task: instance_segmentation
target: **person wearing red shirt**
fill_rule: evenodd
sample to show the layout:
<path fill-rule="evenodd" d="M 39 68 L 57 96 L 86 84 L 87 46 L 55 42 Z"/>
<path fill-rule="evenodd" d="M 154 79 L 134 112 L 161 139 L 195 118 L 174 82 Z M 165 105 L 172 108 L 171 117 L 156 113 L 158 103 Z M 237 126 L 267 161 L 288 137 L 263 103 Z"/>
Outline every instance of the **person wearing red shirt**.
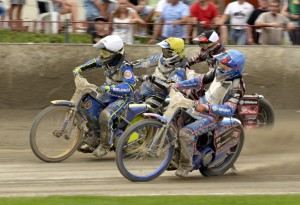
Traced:
<path fill-rule="evenodd" d="M 215 5 L 211 3 L 206 0 L 199 0 L 193 4 L 190 8 L 190 11 L 192 19 L 193 24 L 189 29 L 189 35 L 193 29 L 192 38 L 194 38 L 197 36 L 201 33 L 207 30 L 213 29 L 216 27 L 215 26 L 210 24 L 215 24 L 218 17 L 218 11 Z"/>

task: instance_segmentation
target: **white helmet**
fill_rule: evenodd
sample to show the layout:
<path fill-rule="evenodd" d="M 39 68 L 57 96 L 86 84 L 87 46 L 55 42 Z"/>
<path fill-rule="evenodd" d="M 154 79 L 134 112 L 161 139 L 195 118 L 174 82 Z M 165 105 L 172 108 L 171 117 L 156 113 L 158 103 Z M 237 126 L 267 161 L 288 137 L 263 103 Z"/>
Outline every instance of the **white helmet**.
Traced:
<path fill-rule="evenodd" d="M 117 35 L 110 35 L 100 40 L 95 44 L 92 46 L 100 50 L 100 54 L 99 59 L 100 63 L 104 64 L 108 64 L 110 66 L 117 64 L 124 54 L 124 44 L 121 38 Z"/>

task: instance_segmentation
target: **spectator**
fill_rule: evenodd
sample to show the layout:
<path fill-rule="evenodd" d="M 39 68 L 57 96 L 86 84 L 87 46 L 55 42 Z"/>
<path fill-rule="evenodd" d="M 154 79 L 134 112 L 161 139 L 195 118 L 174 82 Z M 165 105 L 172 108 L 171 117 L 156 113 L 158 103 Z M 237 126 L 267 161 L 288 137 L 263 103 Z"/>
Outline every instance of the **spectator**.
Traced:
<path fill-rule="evenodd" d="M 165 6 L 167 5 L 168 1 L 169 0 L 159 0 L 156 6 L 155 11 L 155 16 L 158 17 L 159 17 Z"/>
<path fill-rule="evenodd" d="M 259 6 L 256 10 L 255 8 L 254 10 L 250 16 L 247 22 L 248 25 L 250 25 L 252 26 L 249 26 L 247 32 L 248 30 L 248 44 L 252 45 L 253 44 L 259 44 L 258 39 L 259 41 L 259 36 L 262 30 L 254 27 L 252 27 L 259 16 L 261 14 L 268 11 L 268 8 L 269 4 L 268 0 L 259 0 L 258 2 Z"/>
<path fill-rule="evenodd" d="M 223 25 L 229 18 L 230 16 L 230 24 L 236 26 L 230 26 L 229 39 L 235 43 L 239 45 L 243 45 L 247 44 L 247 27 L 242 25 L 246 25 L 249 17 L 255 8 L 249 3 L 245 0 L 238 0 L 236 1 L 228 4 L 218 24 L 219 25 Z M 228 30 L 226 26 L 221 26 L 220 31 L 222 40 L 227 44 L 228 44 Z"/>
<path fill-rule="evenodd" d="M 108 13 L 110 5 L 110 0 L 101 0 L 99 7 L 101 15 L 103 15 L 105 17 L 109 15 Z"/>
<path fill-rule="evenodd" d="M 300 1 L 298 0 L 286 0 L 284 3 L 281 13 L 290 19 L 294 24 L 294 25 L 298 27 L 294 29 L 289 32 L 291 41 L 293 45 L 300 45 L 300 27 L 299 29 L 300 23 Z"/>
<path fill-rule="evenodd" d="M 215 26 L 211 25 L 216 23 L 218 19 L 218 11 L 216 7 L 211 3 L 207 1 L 209 0 L 199 0 L 193 4 L 190 8 L 190 11 L 192 19 L 193 27 L 192 25 L 188 25 L 187 30 L 189 30 L 193 31 L 192 39 L 193 37 L 193 39 L 197 37 L 201 33 L 207 30 L 210 30 L 215 28 Z M 188 31 L 188 35 L 190 35 L 190 31 Z M 189 43 L 189 36 L 187 36 L 188 40 Z"/>
<path fill-rule="evenodd" d="M 189 15 L 189 7 L 185 4 L 181 2 L 178 0 L 169 0 L 170 4 L 169 2 L 164 8 L 162 12 L 158 21 L 159 24 L 155 27 L 154 33 L 152 39 L 148 41 L 148 44 L 154 44 L 159 36 L 160 33 L 162 28 L 162 33 L 161 37 L 162 39 L 166 39 L 170 37 L 174 37 L 181 38 L 185 40 L 186 36 L 186 26 L 181 24 L 185 24 Z M 165 26 L 161 24 L 166 23 Z"/>
<path fill-rule="evenodd" d="M 10 0 L 9 18 L 10 19 L 9 26 L 12 30 L 21 31 L 23 30 L 22 21 L 22 13 L 23 7 L 26 3 L 26 0 Z M 14 11 L 16 11 L 16 19 L 14 16 Z"/>
<path fill-rule="evenodd" d="M 76 30 L 84 29 L 83 27 L 79 25 L 78 18 L 77 3 L 75 2 L 70 2 L 67 0 L 52 0 L 54 4 L 54 10 L 62 15 L 67 14 L 71 14 L 71 20 L 72 24 L 73 32 L 76 32 Z"/>
<path fill-rule="evenodd" d="M 108 11 L 106 15 L 104 15 L 101 13 L 102 7 L 101 2 L 98 0 L 83 0 L 83 4 L 85 9 L 85 16 L 86 20 L 90 23 L 88 23 L 87 33 L 93 33 L 91 32 L 95 31 L 95 27 L 93 23 L 95 18 L 101 16 L 106 19 L 110 19 L 109 18 L 110 13 L 116 9 L 116 5 L 113 1 L 109 1 L 109 6 Z"/>
<path fill-rule="evenodd" d="M 143 20 L 147 23 L 151 23 L 153 15 L 154 15 L 154 8 L 152 8 L 149 4 L 148 6 L 146 0 L 129 0 L 129 2 L 128 4 L 130 8 L 134 9 Z M 138 30 L 136 35 L 145 36 L 147 36 L 147 25 L 143 25 L 141 29 Z"/>
<path fill-rule="evenodd" d="M 109 29 L 111 33 L 112 31 L 112 35 L 119 35 L 123 41 L 123 42 L 128 44 L 132 44 L 134 43 L 134 39 L 133 37 L 134 33 L 134 29 L 133 25 L 129 25 L 129 23 L 141 23 L 141 24 L 145 23 L 138 15 L 136 12 L 131 9 L 128 8 L 128 0 L 119 0 L 119 5 L 117 10 L 112 12 L 110 16 L 109 22 L 113 22 L 115 24 L 109 24 Z"/>
<path fill-rule="evenodd" d="M 287 29 L 294 29 L 294 24 L 286 17 L 282 14 L 278 12 L 280 12 L 280 2 L 277 0 L 272 0 L 269 7 L 269 12 L 264 12 L 266 13 L 261 14 L 255 22 L 255 25 L 262 27 L 261 44 L 274 45 L 278 45 L 282 44 L 284 31 L 283 26 L 287 26 Z"/>
<path fill-rule="evenodd" d="M 104 24 L 107 22 L 107 19 L 102 16 L 101 16 L 94 18 L 95 26 L 95 30 L 91 32 L 92 38 L 92 42 L 93 44 L 97 43 L 100 39 L 106 37 L 108 34 L 109 36 L 108 24 Z"/>
<path fill-rule="evenodd" d="M 4 23 L 6 15 L 6 10 L 3 0 L 0 0 L 0 18 L 1 16 L 0 21 L 0 29 L 4 28 L 4 25 L 5 21 Z"/>
<path fill-rule="evenodd" d="M 148 6 L 146 0 L 129 0 L 129 4 L 128 2 L 129 7 L 134 9 L 140 16 L 141 17 L 142 17 L 145 22 L 149 22 L 151 21 L 154 14 L 154 10 L 149 4 Z"/>

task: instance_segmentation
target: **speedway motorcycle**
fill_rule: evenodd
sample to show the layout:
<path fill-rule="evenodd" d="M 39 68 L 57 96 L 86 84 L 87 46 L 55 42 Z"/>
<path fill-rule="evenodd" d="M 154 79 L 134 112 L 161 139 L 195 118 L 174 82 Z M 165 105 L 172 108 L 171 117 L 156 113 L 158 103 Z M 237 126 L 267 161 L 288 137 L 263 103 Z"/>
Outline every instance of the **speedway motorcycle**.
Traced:
<path fill-rule="evenodd" d="M 171 87 L 169 95 L 170 97 L 170 102 L 163 116 L 153 113 L 144 113 L 143 115 L 150 119 L 143 119 L 130 126 L 122 135 L 118 141 L 116 149 L 116 160 L 117 166 L 121 174 L 130 181 L 137 182 L 143 182 L 152 180 L 161 175 L 165 170 L 170 168 L 171 164 L 178 164 L 180 149 L 178 139 L 178 134 L 180 129 L 192 118 L 187 114 L 186 109 L 191 109 L 194 101 L 186 98 L 181 92 L 175 91 L 175 88 Z M 237 118 L 224 118 L 218 125 L 216 129 L 199 137 L 195 145 L 196 150 L 193 157 L 193 170 L 199 170 L 202 175 L 207 176 L 215 176 L 224 174 L 229 169 L 233 166 L 239 155 L 242 149 L 244 140 L 244 133 L 242 124 Z M 132 135 L 137 136 L 135 140 L 130 139 Z"/>
<path fill-rule="evenodd" d="M 70 101 L 64 100 L 59 100 L 51 101 L 52 105 L 46 108 L 39 113 L 35 119 L 31 128 L 30 135 L 30 145 L 33 152 L 38 158 L 46 162 L 60 162 L 71 156 L 76 150 L 80 151 L 79 148 L 83 142 L 87 143 L 91 148 L 96 148 L 100 142 L 99 143 L 99 138 L 94 135 L 95 132 L 99 132 L 99 114 L 105 106 L 96 98 L 100 91 L 96 85 L 91 84 L 79 74 L 74 77 L 76 89 L 74 94 Z M 113 132 L 112 143 L 115 144 L 118 138 L 122 135 L 123 131 L 133 123 L 143 118 L 144 117 L 140 114 L 146 111 L 150 112 L 150 106 L 143 103 L 137 104 L 130 104 L 126 110 L 122 115 L 118 116 L 114 123 Z M 139 136 L 135 135 L 132 135 L 130 140 L 134 141 Z M 115 146 L 112 146 L 111 150 L 115 150 Z"/>
<path fill-rule="evenodd" d="M 234 115 L 234 117 L 240 120 L 242 124 L 245 128 L 255 128 L 272 127 L 275 121 L 275 117 L 272 105 L 264 96 L 256 93 L 249 95 L 244 95 L 242 99 L 239 101 L 238 106 Z M 193 100 L 197 100 L 205 93 L 204 89 L 201 94 L 195 89 L 189 89 L 187 93 L 186 92 L 186 97 Z M 187 69 L 187 73 L 188 79 L 198 76 L 193 70 Z"/>

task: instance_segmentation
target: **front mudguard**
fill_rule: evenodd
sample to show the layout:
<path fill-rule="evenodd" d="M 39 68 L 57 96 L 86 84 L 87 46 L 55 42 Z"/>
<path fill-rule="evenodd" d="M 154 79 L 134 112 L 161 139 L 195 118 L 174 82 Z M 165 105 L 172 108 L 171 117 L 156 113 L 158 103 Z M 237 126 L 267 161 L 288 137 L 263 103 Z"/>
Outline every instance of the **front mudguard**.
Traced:
<path fill-rule="evenodd" d="M 74 107 L 75 106 L 73 102 L 65 100 L 54 100 L 50 102 L 55 105 L 66 105 L 70 107 Z"/>
<path fill-rule="evenodd" d="M 164 117 L 158 114 L 152 113 L 143 113 L 143 114 L 145 117 L 157 119 L 159 121 L 165 124 L 167 123 L 167 119 Z"/>

